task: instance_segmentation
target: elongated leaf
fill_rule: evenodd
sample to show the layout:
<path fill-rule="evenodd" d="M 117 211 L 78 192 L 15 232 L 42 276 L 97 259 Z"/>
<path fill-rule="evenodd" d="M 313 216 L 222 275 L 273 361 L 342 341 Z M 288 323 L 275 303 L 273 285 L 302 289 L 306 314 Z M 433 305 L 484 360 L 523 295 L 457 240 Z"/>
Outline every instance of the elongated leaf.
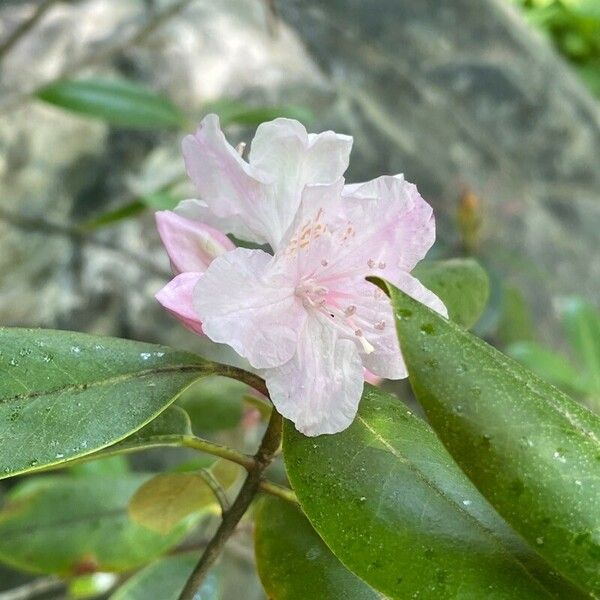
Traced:
<path fill-rule="evenodd" d="M 480 490 L 506 519 L 558 570 L 584 589 L 597 595 L 600 591 L 600 419 L 528 370 L 454 324 L 444 319 L 388 284 L 397 316 L 397 330 L 413 388 L 432 425 L 451 453 Z"/>
<path fill-rule="evenodd" d="M 350 571 L 336 558 L 314 530 L 307 519 L 298 508 L 280 499 L 269 497 L 262 500 L 256 518 L 255 549 L 258 571 L 265 590 L 271 600 L 296 600 L 338 598 L 346 600 L 378 600 L 384 597 L 375 591 Z"/>
<path fill-rule="evenodd" d="M 200 513 L 216 513 L 219 509 L 219 503 L 212 489 L 201 474 L 192 472 L 184 473 L 159 473 L 140 487 L 132 498 L 129 507 L 129 515 L 136 523 L 162 534 L 168 534 L 186 518 L 190 515 Z M 229 487 L 238 477 L 241 471 L 241 467 L 227 461 L 217 461 L 206 472 L 220 485 L 225 488 Z"/>
<path fill-rule="evenodd" d="M 505 350 L 508 354 L 550 383 L 569 391 L 573 391 L 581 393 L 586 391 L 580 384 L 581 376 L 565 357 L 561 356 L 534 342 L 523 341 L 512 344 Z"/>
<path fill-rule="evenodd" d="M 155 417 L 171 403 L 180 392 L 195 380 L 211 372 L 213 367 L 194 355 L 160 346 L 62 331 L 1 328 L 0 336 L 0 478 L 38 469 L 91 453 L 118 441 L 135 431 Z"/>
<path fill-rule="evenodd" d="M 313 526 L 340 560 L 374 588 L 392 598 L 546 598 L 555 593 L 560 597 L 579 598 L 577 591 L 571 594 L 570 586 L 553 577 L 535 554 L 516 537 L 464 475 L 426 423 L 410 413 L 398 398 L 367 385 L 356 420 L 347 430 L 332 436 L 304 437 L 288 421 L 284 431 L 284 456 L 289 478 L 304 510 Z"/>
<path fill-rule="evenodd" d="M 149 565 L 128 580 L 110 596 L 109 600 L 177 600 L 181 591 L 199 559 L 199 554 L 184 554 L 176 556 L 167 557 Z M 218 577 L 214 571 L 209 572 L 197 594 L 197 600 L 220 600 Z"/>
<path fill-rule="evenodd" d="M 485 310 L 489 294 L 489 279 L 484 269 L 474 259 L 451 259 L 446 260 L 421 263 L 415 269 L 413 273 L 423 284 L 441 298 L 448 310 L 450 318 L 457 323 L 465 327 L 470 327 L 474 325 Z"/>
<path fill-rule="evenodd" d="M 586 375 L 587 383 L 590 389 L 600 394 L 600 312 L 588 302 L 581 298 L 567 298 L 560 301 L 560 311 L 569 340 L 579 359 L 582 369 Z"/>
<path fill-rule="evenodd" d="M 112 80 L 89 79 L 85 80 L 65 80 L 53 83 L 39 91 L 36 96 L 41 100 L 64 109 L 99 119 L 115 125 L 138 128 L 152 128 L 177 127 L 184 124 L 186 118 L 168 99 L 140 85 L 128 81 Z"/>
<path fill-rule="evenodd" d="M 218 512 L 218 504 L 211 489 L 203 478 L 198 473 L 164 473 L 155 476 L 139 488 L 132 498 L 129 507 L 129 515 L 133 521 L 144 527 L 161 534 L 168 534 L 185 518 L 192 514 L 204 511 L 214 513 Z"/>
<path fill-rule="evenodd" d="M 72 574 L 93 570 L 108 571 L 124 571 L 145 564 L 178 543 L 194 521 L 189 520 L 181 524 L 168 535 L 160 535 L 138 525 L 129 519 L 127 509 L 131 497 L 138 487 L 147 480 L 147 476 L 138 474 L 127 475 L 75 478 L 60 476 L 44 476 L 25 483 L 14 492 L 9 502 L 0 513 L 0 561 L 20 569 L 41 573 Z"/>

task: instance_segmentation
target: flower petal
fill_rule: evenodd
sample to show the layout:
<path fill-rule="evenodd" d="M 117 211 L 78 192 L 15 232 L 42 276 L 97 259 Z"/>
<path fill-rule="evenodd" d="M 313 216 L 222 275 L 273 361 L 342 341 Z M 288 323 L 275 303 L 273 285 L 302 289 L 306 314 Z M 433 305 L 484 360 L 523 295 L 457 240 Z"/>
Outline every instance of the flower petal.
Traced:
<path fill-rule="evenodd" d="M 182 146 L 187 172 L 197 189 L 203 202 L 197 206 L 197 218 L 209 224 L 218 226 L 219 219 L 227 218 L 229 226 L 227 232 L 244 236 L 249 241 L 264 243 L 270 240 L 259 210 L 268 192 L 268 180 L 243 160 L 239 154 L 226 140 L 220 128 L 218 116 L 210 114 L 203 119 L 195 135 L 189 135 L 184 138 Z"/>
<path fill-rule="evenodd" d="M 298 350 L 292 359 L 279 367 L 264 370 L 260 373 L 265 379 L 273 404 L 282 415 L 291 420 L 299 431 L 309 436 L 335 433 L 343 430 L 351 424 L 356 414 L 363 388 L 363 370 L 357 349 L 353 343 L 338 336 L 336 331 L 318 317 L 311 317 L 307 320 L 298 344 Z"/>
<path fill-rule="evenodd" d="M 178 275 L 173 279 L 156 294 L 155 297 L 159 303 L 185 325 L 189 329 L 199 334 L 203 334 L 202 324 L 193 306 L 193 291 L 195 286 L 201 277 L 203 273 L 186 272 Z"/>
<path fill-rule="evenodd" d="M 344 189 L 345 209 L 349 219 L 359 232 L 355 239 L 355 245 L 361 248 L 366 260 L 371 260 L 376 265 L 385 264 L 388 271 L 376 273 L 389 279 L 396 270 L 410 272 L 425 255 L 435 241 L 435 223 L 431 206 L 423 199 L 414 185 L 405 181 L 402 175 L 381 177 L 363 184 L 346 185 Z"/>
<path fill-rule="evenodd" d="M 261 250 L 238 248 L 215 259 L 205 273 L 194 290 L 194 306 L 202 321 L 205 334 L 214 341 L 229 344 L 255 368 L 265 368 L 278 366 L 289 360 L 295 353 L 299 335 L 306 318 L 306 311 L 294 292 L 295 286 L 283 277 L 272 275 L 269 269 L 273 257 Z"/>
<path fill-rule="evenodd" d="M 235 245 L 223 234 L 219 231 L 202 223 L 185 218 L 171 211 L 157 211 L 155 215 L 158 232 L 166 249 L 175 272 L 204 272 L 213 259 L 227 251 L 235 249 Z"/>
<path fill-rule="evenodd" d="M 348 166 L 352 140 L 351 136 L 339 135 L 331 131 L 318 134 L 308 134 L 302 124 L 295 120 L 281 118 L 259 125 L 248 156 L 251 167 L 272 177 L 272 187 L 269 206 L 264 207 L 270 215 L 264 219 L 270 223 L 271 243 L 274 249 L 279 248 L 279 243 L 290 226 L 301 200 L 302 191 L 306 185 L 331 183 L 339 179 Z"/>

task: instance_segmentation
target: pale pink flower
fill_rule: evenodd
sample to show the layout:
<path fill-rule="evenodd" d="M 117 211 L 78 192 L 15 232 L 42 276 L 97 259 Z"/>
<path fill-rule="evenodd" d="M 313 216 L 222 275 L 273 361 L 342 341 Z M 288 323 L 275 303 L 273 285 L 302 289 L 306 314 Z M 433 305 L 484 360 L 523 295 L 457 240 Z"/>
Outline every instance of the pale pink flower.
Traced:
<path fill-rule="evenodd" d="M 214 258 L 236 247 L 223 233 L 204 224 L 190 220 L 170 211 L 160 211 L 155 214 L 158 231 L 169 256 L 173 270 L 176 276 L 155 295 L 159 303 L 183 323 L 186 327 L 199 334 L 203 333 L 201 323 L 193 306 L 192 297 L 193 290 L 197 282 Z"/>
<path fill-rule="evenodd" d="M 219 118 L 212 113 L 204 118 L 195 134 L 184 138 L 182 145 L 187 172 L 199 192 L 200 200 L 187 200 L 181 203 L 176 210 L 181 215 L 206 223 L 225 233 L 231 233 L 240 239 L 261 244 L 268 243 L 275 251 L 293 220 L 300 203 L 302 191 L 306 185 L 333 183 L 342 176 L 348 165 L 353 138 L 330 131 L 310 135 L 298 121 L 282 118 L 261 124 L 257 129 L 248 154 L 248 163 L 226 140 L 219 126 Z"/>
<path fill-rule="evenodd" d="M 260 208 L 263 240 L 269 241 L 275 249 L 274 257 L 261 250 L 235 249 L 214 259 L 193 288 L 194 306 L 207 336 L 214 341 L 229 344 L 264 377 L 275 407 L 307 436 L 342 431 L 353 421 L 362 392 L 364 367 L 377 376 L 393 379 L 405 378 L 407 374 L 396 337 L 393 314 L 388 298 L 376 287 L 364 280 L 369 275 L 379 275 L 443 315 L 447 314 L 442 302 L 409 273 L 425 255 L 436 237 L 431 207 L 421 197 L 414 186 L 398 176 L 379 178 L 367 183 L 344 187 L 342 179 L 326 185 L 308 185 L 295 203 L 293 222 L 284 234 L 281 207 L 260 195 L 250 202 L 242 191 L 245 184 L 233 178 L 228 192 L 229 218 L 235 215 L 259 231 L 255 221 L 248 221 L 245 216 L 255 201 Z M 227 169 L 220 177 L 231 175 Z"/>

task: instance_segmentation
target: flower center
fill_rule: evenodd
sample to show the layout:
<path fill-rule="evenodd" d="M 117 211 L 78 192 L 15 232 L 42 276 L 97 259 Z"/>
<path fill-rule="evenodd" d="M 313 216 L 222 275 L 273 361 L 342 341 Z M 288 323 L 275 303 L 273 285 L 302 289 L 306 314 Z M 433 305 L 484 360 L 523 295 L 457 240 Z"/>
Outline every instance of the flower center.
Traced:
<path fill-rule="evenodd" d="M 348 328 L 358 340 L 366 353 L 369 354 L 375 350 L 365 337 L 362 330 L 356 324 L 353 318 L 356 312 L 356 306 L 350 304 L 343 310 L 338 307 L 335 302 L 327 303 L 327 296 L 330 290 L 313 279 L 302 280 L 296 287 L 295 293 L 302 301 L 305 308 L 317 310 L 327 316 L 335 326 L 340 327 L 347 332 Z M 378 328 L 379 323 L 374 326 Z"/>

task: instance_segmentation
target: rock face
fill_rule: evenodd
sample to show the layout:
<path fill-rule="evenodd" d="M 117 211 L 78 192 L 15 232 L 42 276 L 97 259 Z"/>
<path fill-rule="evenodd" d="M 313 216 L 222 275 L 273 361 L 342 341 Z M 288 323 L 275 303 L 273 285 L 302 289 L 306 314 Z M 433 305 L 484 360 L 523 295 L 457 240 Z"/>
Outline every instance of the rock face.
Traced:
<path fill-rule="evenodd" d="M 550 338 L 559 338 L 557 323 L 550 318 L 553 297 L 575 293 L 600 297 L 600 192 L 600 108 L 543 39 L 530 30 L 503 0 L 381 0 L 372 3 L 359 0 L 278 0 L 276 18 L 263 0 L 196 0 L 151 35 L 74 74 L 126 75 L 164 92 L 199 120 L 204 102 L 225 96 L 309 105 L 319 117 L 312 129 L 333 128 L 356 137 L 349 178 L 357 181 L 385 173 L 404 172 L 436 209 L 441 250 L 455 254 L 457 241 L 455 217 L 459 197 L 469 188 L 480 200 L 484 223 L 480 246 L 481 257 L 500 279 L 510 279 L 524 291 Z M 22 93 L 65 71 L 74 63 L 124 37 L 150 14 L 138 13 L 144 3 L 123 3 L 118 0 L 86 0 L 76 3 L 57 3 L 0 63 L 0 209 L 19 219 L 0 218 L 0 319 L 1 323 L 54 326 L 193 345 L 199 343 L 158 310 L 151 295 L 163 284 L 168 266 L 149 216 L 104 230 L 92 242 L 15 223 L 25 217 L 69 226 L 124 201 L 139 188 L 183 170 L 177 147 L 183 132 L 143 133 L 116 129 L 26 99 Z M 0 11 L 0 39 L 27 15 L 32 3 L 7 3 Z M 239 129 L 231 132 L 234 142 L 252 133 Z"/>
<path fill-rule="evenodd" d="M 337 100 L 328 114 L 330 123 L 356 136 L 351 173 L 358 180 L 383 172 L 404 172 L 436 209 L 442 242 L 454 244 L 454 217 L 458 197 L 467 186 L 481 199 L 484 223 L 481 250 L 484 260 L 502 275 L 515 281 L 527 295 L 540 318 L 548 314 L 554 295 L 583 294 L 596 300 L 600 293 L 600 106 L 548 45 L 529 28 L 504 0 L 436 0 L 363 2 L 359 0 L 279 0 L 281 16 L 298 30 L 307 46 L 337 90 Z"/>

